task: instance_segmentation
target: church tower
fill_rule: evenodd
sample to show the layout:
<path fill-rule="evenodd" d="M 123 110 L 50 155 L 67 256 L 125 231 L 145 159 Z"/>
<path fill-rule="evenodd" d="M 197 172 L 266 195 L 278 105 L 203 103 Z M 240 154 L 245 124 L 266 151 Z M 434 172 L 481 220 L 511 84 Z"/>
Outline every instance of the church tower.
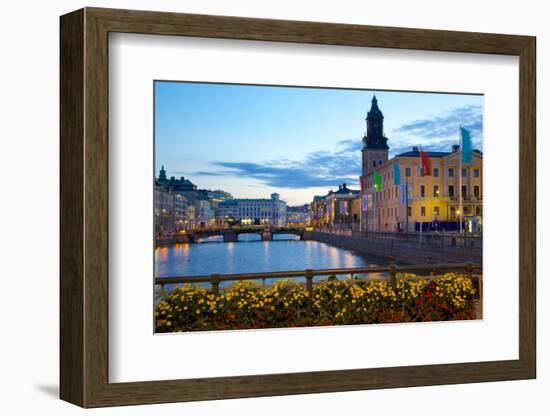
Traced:
<path fill-rule="evenodd" d="M 166 172 L 164 168 L 164 166 L 162 166 L 159 174 L 159 178 L 158 179 L 163 181 L 167 180 Z"/>
<path fill-rule="evenodd" d="M 367 112 L 366 123 L 367 130 L 366 134 L 363 138 L 362 159 L 362 174 L 365 175 L 372 172 L 379 165 L 385 163 L 388 159 L 388 154 L 389 146 L 386 144 L 388 139 L 384 136 L 383 123 L 384 118 L 383 114 L 379 108 L 376 96 L 374 95 L 372 99 L 370 111 Z"/>

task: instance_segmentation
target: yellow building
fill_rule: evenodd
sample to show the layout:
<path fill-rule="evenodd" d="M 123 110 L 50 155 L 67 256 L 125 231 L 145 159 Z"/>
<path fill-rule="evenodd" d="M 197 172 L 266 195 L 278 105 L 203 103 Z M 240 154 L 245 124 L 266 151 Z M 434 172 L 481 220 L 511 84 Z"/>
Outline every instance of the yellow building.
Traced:
<path fill-rule="evenodd" d="M 360 191 L 351 189 L 344 183 L 335 191 L 329 191 L 327 195 L 315 197 L 311 205 L 312 225 L 321 227 L 326 226 L 344 226 L 347 228 L 352 228 L 354 224 L 359 224 L 360 220 Z"/>
<path fill-rule="evenodd" d="M 442 231 L 458 231 L 461 227 L 466 232 L 480 232 L 482 224 L 482 153 L 474 149 L 472 163 L 460 165 L 460 149 L 455 144 L 449 152 L 434 152 L 426 151 L 431 164 L 431 175 L 424 175 L 420 151 L 416 146 L 411 151 L 399 154 L 389 161 L 387 139 L 383 134 L 383 116 L 374 97 L 367 118 L 367 134 L 363 139 L 362 196 L 361 229 L 367 231 L 387 232 Z M 394 166 L 396 162 L 400 177 L 400 185 L 394 185 Z M 381 187 L 375 186 L 375 172 L 381 176 Z M 462 187 L 462 211 L 460 207 L 460 183 Z"/>

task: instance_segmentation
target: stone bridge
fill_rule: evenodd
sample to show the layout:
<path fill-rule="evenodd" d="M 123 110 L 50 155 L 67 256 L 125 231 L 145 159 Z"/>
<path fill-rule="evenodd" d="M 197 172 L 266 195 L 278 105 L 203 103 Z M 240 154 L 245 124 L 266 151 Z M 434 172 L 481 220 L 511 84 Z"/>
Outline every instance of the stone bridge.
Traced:
<path fill-rule="evenodd" d="M 190 231 L 183 234 L 179 234 L 170 239 L 170 242 L 179 243 L 193 243 L 201 239 L 216 236 L 223 236 L 223 242 L 238 242 L 238 236 L 242 234 L 256 234 L 260 235 L 262 241 L 272 241 L 275 234 L 293 234 L 299 236 L 301 240 L 307 240 L 311 239 L 311 232 L 303 228 L 288 227 L 272 228 L 261 228 L 255 227 L 243 228 L 213 229 L 209 229 Z"/>

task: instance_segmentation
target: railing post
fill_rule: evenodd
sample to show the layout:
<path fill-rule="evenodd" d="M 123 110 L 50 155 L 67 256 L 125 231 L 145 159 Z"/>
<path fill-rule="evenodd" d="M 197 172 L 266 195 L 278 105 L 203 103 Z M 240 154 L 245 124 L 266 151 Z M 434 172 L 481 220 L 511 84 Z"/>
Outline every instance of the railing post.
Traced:
<path fill-rule="evenodd" d="M 391 285 L 395 288 L 396 287 L 397 279 L 396 281 L 397 268 L 395 263 L 391 261 L 390 266 L 390 281 Z"/>
<path fill-rule="evenodd" d="M 482 275 L 478 275 L 478 291 L 480 310 L 480 314 L 479 319 L 482 319 L 483 311 L 483 298 L 482 289 L 483 291 L 482 284 Z M 474 280 L 472 278 L 473 267 L 473 263 L 469 262 L 466 263 L 466 268 L 467 276 L 470 280 Z"/>
<path fill-rule="evenodd" d="M 211 279 L 212 291 L 214 295 L 218 296 L 219 292 L 219 285 L 220 281 L 219 274 L 212 274 Z"/>
<path fill-rule="evenodd" d="M 471 262 L 467 262 L 466 265 L 467 278 L 472 279 L 473 263 Z"/>
<path fill-rule="evenodd" d="M 479 319 L 483 319 L 483 274 L 479 274 L 481 275 L 478 275 L 478 292 L 480 308 L 480 314 Z"/>
<path fill-rule="evenodd" d="M 313 291 L 313 279 L 314 277 L 313 272 L 310 268 L 305 270 L 306 284 L 306 288 L 308 297 L 307 302 L 307 312 L 308 318 L 312 316 Z"/>

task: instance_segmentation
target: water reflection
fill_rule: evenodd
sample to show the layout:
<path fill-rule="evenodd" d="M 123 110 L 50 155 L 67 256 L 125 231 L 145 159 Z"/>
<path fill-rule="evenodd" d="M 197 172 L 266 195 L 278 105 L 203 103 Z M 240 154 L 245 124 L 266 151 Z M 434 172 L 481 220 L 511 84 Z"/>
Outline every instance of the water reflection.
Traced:
<path fill-rule="evenodd" d="M 155 269 L 157 277 L 208 275 L 213 273 L 230 274 L 253 272 L 266 272 L 314 269 L 351 268 L 365 267 L 369 265 L 367 258 L 360 254 L 315 241 L 300 241 L 298 236 L 290 235 L 275 235 L 277 241 L 269 242 L 260 241 L 259 236 L 254 234 L 245 234 L 238 237 L 241 241 L 234 243 L 222 243 L 218 241 L 219 237 L 211 237 L 198 244 L 178 244 L 170 246 L 157 248 L 155 252 Z"/>

